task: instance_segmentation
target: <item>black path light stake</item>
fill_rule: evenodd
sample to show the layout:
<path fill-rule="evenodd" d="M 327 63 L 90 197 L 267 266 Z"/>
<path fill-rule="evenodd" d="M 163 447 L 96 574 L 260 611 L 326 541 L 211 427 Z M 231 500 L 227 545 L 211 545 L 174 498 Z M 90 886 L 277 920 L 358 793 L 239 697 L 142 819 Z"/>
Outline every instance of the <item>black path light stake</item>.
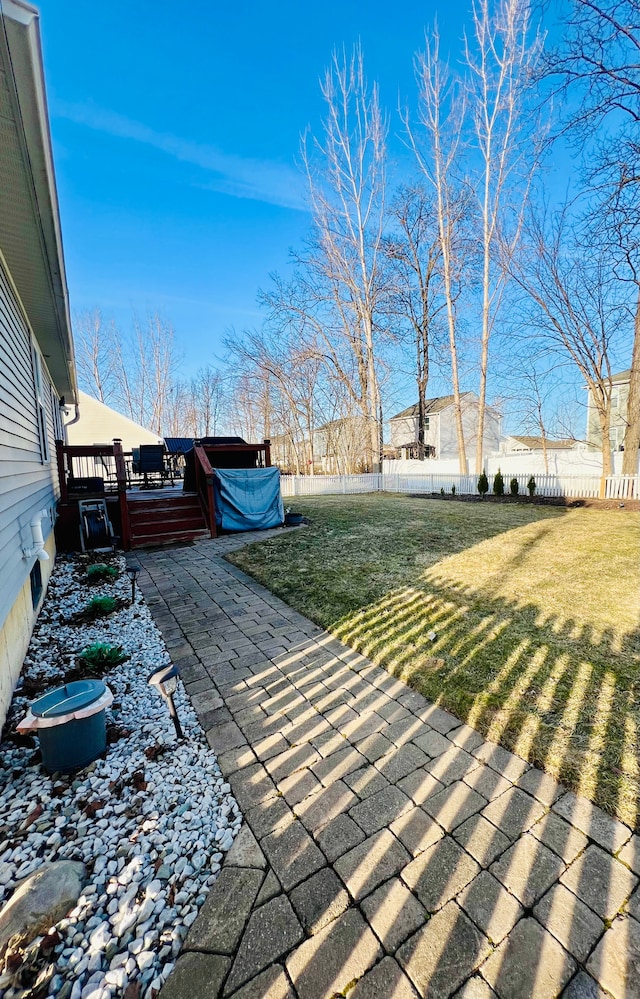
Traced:
<path fill-rule="evenodd" d="M 127 564 L 126 572 L 131 581 L 131 606 L 135 601 L 135 590 L 136 580 L 141 570 L 141 566 L 135 563 Z"/>
<path fill-rule="evenodd" d="M 175 729 L 178 740 L 182 740 L 184 736 L 174 703 L 173 696 L 177 687 L 177 682 L 179 674 L 179 668 L 172 664 L 154 671 L 148 678 L 148 683 L 156 688 L 161 695 L 167 702 L 170 713 Z"/>

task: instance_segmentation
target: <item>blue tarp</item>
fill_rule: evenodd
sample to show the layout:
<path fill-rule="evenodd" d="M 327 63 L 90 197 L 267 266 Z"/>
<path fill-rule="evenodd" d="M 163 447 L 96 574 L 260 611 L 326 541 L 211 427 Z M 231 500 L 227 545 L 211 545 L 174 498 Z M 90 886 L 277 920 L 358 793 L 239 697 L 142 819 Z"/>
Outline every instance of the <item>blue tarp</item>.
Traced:
<path fill-rule="evenodd" d="M 277 467 L 244 469 L 214 469 L 214 483 L 217 526 L 223 530 L 240 531 L 271 528 L 282 524 L 284 519 L 283 503 L 280 493 L 280 473 Z"/>

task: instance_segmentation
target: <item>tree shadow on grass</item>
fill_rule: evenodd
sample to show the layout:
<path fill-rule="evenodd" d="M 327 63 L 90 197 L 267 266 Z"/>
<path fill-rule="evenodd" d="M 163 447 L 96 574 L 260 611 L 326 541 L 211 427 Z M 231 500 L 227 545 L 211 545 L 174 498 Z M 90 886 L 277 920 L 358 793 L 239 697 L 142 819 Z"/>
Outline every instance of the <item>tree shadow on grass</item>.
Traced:
<path fill-rule="evenodd" d="M 593 628 L 578 620 L 548 613 L 543 621 L 539 604 L 491 596 L 485 589 L 450 581 L 431 572 L 419 586 L 398 590 L 333 628 L 338 637 L 480 731 L 483 735 L 519 754 L 635 828 L 640 808 L 640 695 L 637 676 L 640 663 L 640 629 L 618 637 L 608 628 L 596 635 Z"/>

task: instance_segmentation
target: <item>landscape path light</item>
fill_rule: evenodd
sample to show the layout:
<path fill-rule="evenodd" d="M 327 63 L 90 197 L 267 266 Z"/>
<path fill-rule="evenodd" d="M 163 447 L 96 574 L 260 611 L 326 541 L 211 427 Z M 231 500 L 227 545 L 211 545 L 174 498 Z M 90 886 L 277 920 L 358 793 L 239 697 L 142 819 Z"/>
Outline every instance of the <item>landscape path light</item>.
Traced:
<path fill-rule="evenodd" d="M 131 581 L 131 604 L 135 603 L 135 590 L 136 580 L 141 570 L 141 566 L 136 563 L 129 563 L 126 568 L 126 572 Z"/>
<path fill-rule="evenodd" d="M 162 667 L 149 675 L 148 683 L 156 688 L 161 695 L 167 702 L 170 713 L 175 729 L 178 740 L 182 740 L 184 736 L 174 703 L 173 696 L 177 687 L 177 683 L 179 674 L 179 668 L 172 664 L 171 665 Z"/>

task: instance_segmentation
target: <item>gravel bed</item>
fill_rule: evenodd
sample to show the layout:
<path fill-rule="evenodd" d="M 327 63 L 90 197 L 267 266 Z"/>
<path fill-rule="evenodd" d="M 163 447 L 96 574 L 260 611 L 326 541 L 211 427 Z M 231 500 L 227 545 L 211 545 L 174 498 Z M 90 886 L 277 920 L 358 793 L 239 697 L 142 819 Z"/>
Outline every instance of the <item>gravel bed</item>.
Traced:
<path fill-rule="evenodd" d="M 174 698 L 186 739 L 178 745 L 165 701 L 146 683 L 150 671 L 170 661 L 164 643 L 139 592 L 135 605 L 129 606 L 131 586 L 126 574 L 110 584 L 88 585 L 85 571 L 90 559 L 78 556 L 58 558 L 28 652 L 19 688 L 14 697 L 0 747 L 0 908 L 10 897 L 17 882 L 37 870 L 42 863 L 66 859 L 84 862 L 89 878 L 75 908 L 44 937 L 39 937 L 0 967 L 0 994 L 7 999 L 27 999 L 48 994 L 71 999 L 147 999 L 156 996 L 172 966 L 242 822 L 240 810 L 221 774 L 181 683 Z M 83 648 L 96 641 L 121 645 L 131 658 L 102 677 L 114 694 L 114 703 L 107 713 L 111 741 L 105 756 L 74 776 L 48 775 L 39 763 L 40 756 L 34 739 L 14 740 L 15 725 L 24 716 L 35 691 L 59 685 Z M 113 595 L 123 606 L 108 617 L 87 625 L 68 622 L 94 595 Z M 124 558 L 103 558 L 124 572 Z"/>

